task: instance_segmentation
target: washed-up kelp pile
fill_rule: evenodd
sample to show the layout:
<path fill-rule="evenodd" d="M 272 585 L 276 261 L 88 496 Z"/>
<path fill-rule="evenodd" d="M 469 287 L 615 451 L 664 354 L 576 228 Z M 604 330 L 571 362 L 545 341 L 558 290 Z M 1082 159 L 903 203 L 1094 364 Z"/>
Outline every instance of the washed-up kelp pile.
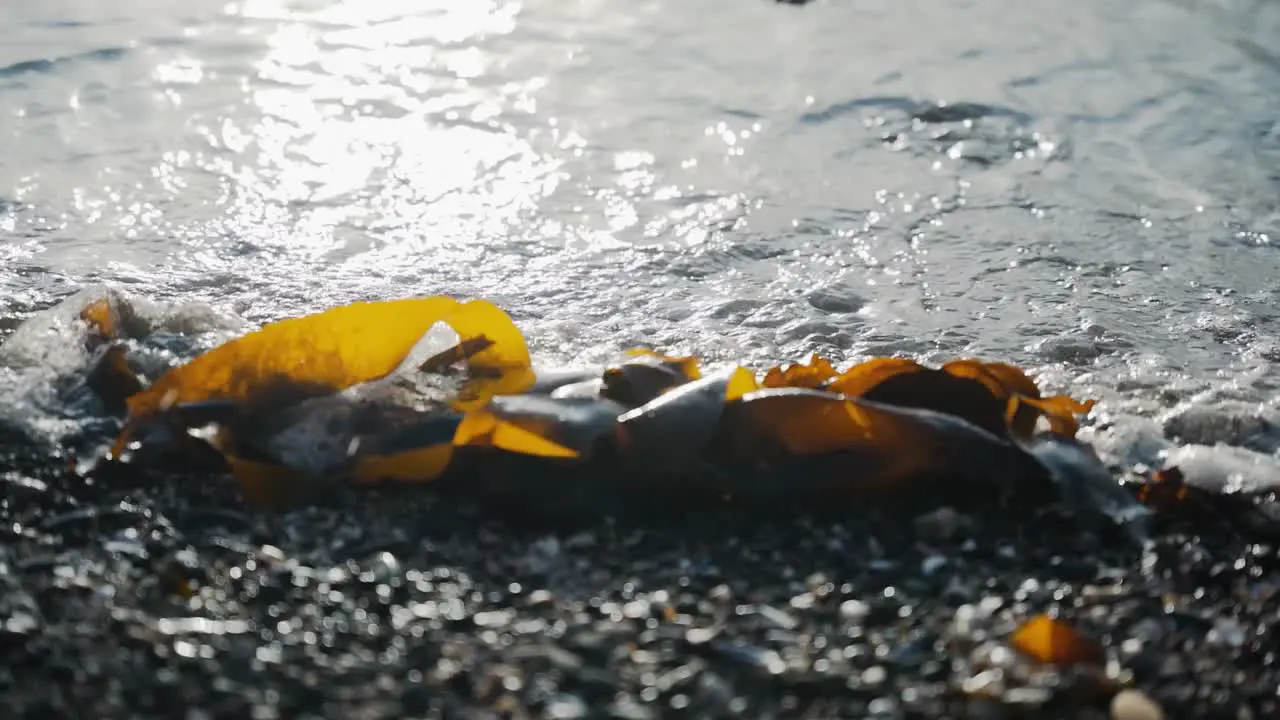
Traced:
<path fill-rule="evenodd" d="M 696 359 L 634 349 L 606 367 L 561 370 L 535 367 L 523 335 L 505 312 L 487 301 L 431 297 L 353 304 L 265 326 L 173 368 L 148 384 L 137 375 L 118 336 L 119 311 L 109 298 L 93 303 L 81 315 L 98 358 L 88 380 L 105 405 L 125 415 L 124 426 L 105 462 L 138 466 L 161 462 L 223 464 L 251 503 L 268 507 L 296 501 L 335 483 L 417 482 L 535 511 L 555 507 L 590 507 L 607 497 L 639 501 L 771 502 L 804 499 L 826 503 L 904 500 L 1058 501 L 1086 523 L 1112 523 L 1136 539 L 1146 535 L 1150 509 L 1122 487 L 1088 447 L 1076 441 L 1077 418 L 1093 406 L 1066 396 L 1046 397 L 1025 373 L 1009 365 L 963 358 L 932 369 L 907 359 L 879 358 L 839 370 L 823 357 L 770 369 L 760 377 L 743 367 L 707 370 Z"/>

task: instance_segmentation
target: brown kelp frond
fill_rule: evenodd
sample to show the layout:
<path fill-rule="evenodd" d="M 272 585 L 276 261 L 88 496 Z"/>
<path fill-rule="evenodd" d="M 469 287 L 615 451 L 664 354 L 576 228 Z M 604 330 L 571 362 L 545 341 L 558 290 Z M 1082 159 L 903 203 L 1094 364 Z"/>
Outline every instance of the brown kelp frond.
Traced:
<path fill-rule="evenodd" d="M 1032 437 L 1041 416 L 1047 420 L 1050 432 L 1067 438 L 1074 437 L 1078 429 L 1077 415 L 1089 412 L 1093 401 L 1081 402 L 1065 396 L 1042 397 L 1039 388 L 1022 370 L 1004 363 L 965 359 L 952 361 L 935 370 L 910 359 L 900 358 L 873 358 L 838 373 L 828 360 L 815 355 L 808 363 L 774 367 L 765 374 L 764 387 L 792 387 L 822 389 L 850 397 L 858 397 L 891 404 L 935 410 L 960 416 L 987 430 L 1023 439 Z"/>

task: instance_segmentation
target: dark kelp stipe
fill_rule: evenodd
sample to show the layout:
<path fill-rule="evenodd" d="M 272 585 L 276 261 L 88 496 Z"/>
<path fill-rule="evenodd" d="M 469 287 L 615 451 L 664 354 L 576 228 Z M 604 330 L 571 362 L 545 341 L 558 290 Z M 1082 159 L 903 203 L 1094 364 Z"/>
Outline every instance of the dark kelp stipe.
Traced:
<path fill-rule="evenodd" d="M 593 505 L 605 499 L 665 504 L 703 502 L 775 503 L 809 499 L 827 506 L 907 498 L 926 502 L 1000 502 L 1016 497 L 1060 503 L 1086 524 L 1113 524 L 1137 541 L 1146 537 L 1153 507 L 1125 488 L 1076 437 L 1077 418 L 1093 406 L 1065 396 L 1045 397 L 1026 373 L 1006 364 L 959 359 L 934 370 L 907 359 L 877 358 L 840 371 L 824 358 L 772 368 L 761 378 L 741 366 L 707 373 L 696 360 L 634 349 L 606 368 L 535 370 L 524 337 L 504 311 L 486 301 L 431 297 L 353 304 L 274 323 L 203 354 L 144 385 L 113 338 L 115 322 L 110 299 L 97 302 L 81 314 L 100 347 L 91 385 L 109 407 L 126 414 L 123 430 L 104 462 L 142 464 L 149 457 L 222 459 L 249 502 L 262 507 L 298 501 L 326 483 L 410 482 L 527 509 Z"/>

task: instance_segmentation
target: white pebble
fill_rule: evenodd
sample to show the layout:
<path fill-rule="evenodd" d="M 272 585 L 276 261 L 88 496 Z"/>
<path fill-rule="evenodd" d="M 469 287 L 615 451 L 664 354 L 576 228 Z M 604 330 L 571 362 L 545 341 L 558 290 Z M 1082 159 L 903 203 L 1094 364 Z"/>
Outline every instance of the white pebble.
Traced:
<path fill-rule="evenodd" d="M 1111 703 L 1111 719 L 1116 720 L 1163 720 L 1165 716 L 1160 706 L 1153 700 L 1139 690 L 1125 689 L 1116 694 Z"/>
<path fill-rule="evenodd" d="M 840 612 L 843 617 L 848 620 L 858 621 L 866 617 L 869 613 L 870 609 L 868 604 L 862 601 L 855 599 L 851 599 L 842 603 L 840 607 Z"/>
<path fill-rule="evenodd" d="M 964 680 L 962 684 L 962 691 L 969 696 L 993 697 L 999 696 L 1004 690 L 1004 675 L 1002 670 L 986 670 Z"/>
<path fill-rule="evenodd" d="M 928 539 L 938 541 L 952 539 L 963 530 L 967 529 L 970 523 L 969 519 L 949 507 L 942 507 L 935 511 L 921 516 L 915 519 L 914 526 L 918 535 Z"/>
<path fill-rule="evenodd" d="M 947 564 L 947 560 L 943 557 L 939 555 L 931 555 L 922 561 L 921 566 L 922 572 L 927 576 L 932 575 Z"/>
<path fill-rule="evenodd" d="M 1247 639 L 1245 630 L 1240 623 L 1228 618 L 1221 618 L 1215 622 L 1214 627 L 1209 630 L 1205 637 L 1209 643 L 1237 647 L 1244 645 Z"/>

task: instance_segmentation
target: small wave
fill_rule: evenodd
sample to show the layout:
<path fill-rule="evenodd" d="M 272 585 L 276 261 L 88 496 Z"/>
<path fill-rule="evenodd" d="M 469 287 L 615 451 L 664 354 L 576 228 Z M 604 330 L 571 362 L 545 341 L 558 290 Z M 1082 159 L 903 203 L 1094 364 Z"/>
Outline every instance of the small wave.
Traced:
<path fill-rule="evenodd" d="M 63 299 L 59 304 L 28 316 L 0 343 L 0 396 L 7 400 L 0 404 L 0 427 L 22 434 L 34 442 L 50 444 L 72 442 L 98 428 L 104 421 L 99 402 L 84 380 L 94 358 L 89 346 L 87 326 L 78 319 L 81 311 L 96 300 L 109 299 L 120 314 L 122 335 L 144 374 L 157 374 L 194 351 L 210 345 L 242 328 L 242 323 L 201 304 L 159 304 L 108 286 L 91 286 Z"/>
<path fill-rule="evenodd" d="M 35 73 L 46 73 L 65 65 L 83 62 L 111 61 L 119 59 L 126 55 L 130 49 L 126 47 L 109 47 L 86 52 L 52 58 L 45 58 L 21 61 L 0 67 L 0 78 L 7 77 L 13 77 Z"/>
<path fill-rule="evenodd" d="M 1082 430 L 1081 438 L 1090 443 L 1108 463 L 1119 468 L 1178 467 L 1189 484 L 1217 491 L 1255 491 L 1280 488 L 1280 411 L 1265 403 L 1217 397 L 1195 396 L 1161 413 L 1112 412 L 1101 425 Z M 1161 388 L 1152 387 L 1139 390 L 1146 396 L 1159 395 Z"/>
<path fill-rule="evenodd" d="M 964 101 L 952 103 L 941 101 L 923 101 L 903 96 L 877 96 L 837 102 L 822 109 L 804 113 L 800 117 L 801 122 L 810 124 L 830 122 L 867 109 L 887 110 L 900 112 L 913 119 L 928 124 L 952 123 L 977 120 L 990 117 L 1008 118 L 1020 124 L 1030 124 L 1033 120 L 1032 116 L 1012 108 L 998 105 Z"/>

